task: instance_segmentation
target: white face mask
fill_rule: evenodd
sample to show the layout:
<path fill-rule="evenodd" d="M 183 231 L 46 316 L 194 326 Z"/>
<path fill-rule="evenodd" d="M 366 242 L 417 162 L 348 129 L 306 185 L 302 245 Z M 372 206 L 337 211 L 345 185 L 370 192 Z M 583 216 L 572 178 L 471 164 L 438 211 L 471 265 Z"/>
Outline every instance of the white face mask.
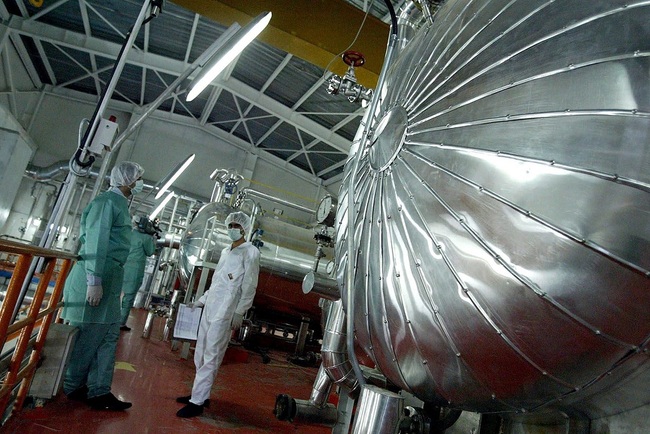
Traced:
<path fill-rule="evenodd" d="M 244 236 L 241 234 L 241 230 L 237 228 L 230 228 L 232 229 L 228 229 L 227 232 L 229 237 L 232 241 L 236 241 L 242 238 Z"/>
<path fill-rule="evenodd" d="M 131 193 L 133 194 L 137 194 L 141 192 L 143 190 L 144 184 L 143 180 L 140 179 L 136 181 L 135 186 L 131 189 Z"/>

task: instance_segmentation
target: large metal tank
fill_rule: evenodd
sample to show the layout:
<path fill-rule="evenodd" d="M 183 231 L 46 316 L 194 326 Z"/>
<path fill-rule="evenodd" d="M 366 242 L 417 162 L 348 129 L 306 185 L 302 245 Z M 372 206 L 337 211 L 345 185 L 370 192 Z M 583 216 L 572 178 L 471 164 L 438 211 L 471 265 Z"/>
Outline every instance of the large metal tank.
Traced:
<path fill-rule="evenodd" d="M 258 312 L 263 309 L 277 314 L 296 317 L 300 322 L 300 316 L 306 316 L 314 320 L 317 325 L 322 314 L 319 305 L 320 297 L 315 293 L 304 294 L 302 290 L 302 280 L 314 267 L 317 244 L 314 238 L 315 230 L 287 223 L 271 217 L 258 216 L 254 218 L 254 228 L 260 235 L 255 235 L 260 251 L 260 275 L 254 303 Z M 186 283 L 197 261 L 218 262 L 221 251 L 232 242 L 227 236 L 224 222 L 227 215 L 236 210 L 228 205 L 220 202 L 213 202 L 203 206 L 191 222 L 182 238 L 179 250 L 181 275 Z M 315 286 L 322 285 L 323 289 L 336 286 L 335 278 L 326 273 L 326 261 L 333 259 L 333 249 L 325 248 L 326 259 L 319 261 L 317 270 L 319 278 Z"/>
<path fill-rule="evenodd" d="M 577 412 L 593 417 L 618 413 L 650 402 L 650 124 L 650 3 L 630 0 L 498 0 L 484 1 L 448 0 L 438 12 L 433 23 L 422 27 L 389 67 L 370 141 L 361 141 L 358 133 L 339 197 L 337 220 L 337 266 L 343 301 L 347 299 L 348 192 L 354 191 L 354 320 L 356 339 L 390 381 L 425 401 L 480 412 L 531 412 L 552 409 Z"/>

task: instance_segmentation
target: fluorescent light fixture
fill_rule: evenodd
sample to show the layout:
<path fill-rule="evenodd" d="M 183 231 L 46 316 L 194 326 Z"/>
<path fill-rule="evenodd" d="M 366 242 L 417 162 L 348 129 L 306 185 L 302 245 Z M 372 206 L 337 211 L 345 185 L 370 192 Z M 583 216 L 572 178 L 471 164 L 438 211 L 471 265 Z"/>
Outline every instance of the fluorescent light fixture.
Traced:
<path fill-rule="evenodd" d="M 165 198 L 156 208 L 149 216 L 149 220 L 153 220 L 165 207 L 170 200 L 175 196 L 174 192 L 170 192 Z"/>
<path fill-rule="evenodd" d="M 160 198 L 164 193 L 187 168 L 191 164 L 195 157 L 195 154 L 191 154 L 182 162 L 171 172 L 172 176 L 167 180 L 158 192 L 155 197 L 156 200 Z"/>
<path fill-rule="evenodd" d="M 186 98 L 187 101 L 191 101 L 197 97 L 243 50 L 268 24 L 272 16 L 272 12 L 265 12 L 259 15 L 248 24 L 237 31 L 210 59 L 203 68 L 201 73 L 193 80 Z"/>

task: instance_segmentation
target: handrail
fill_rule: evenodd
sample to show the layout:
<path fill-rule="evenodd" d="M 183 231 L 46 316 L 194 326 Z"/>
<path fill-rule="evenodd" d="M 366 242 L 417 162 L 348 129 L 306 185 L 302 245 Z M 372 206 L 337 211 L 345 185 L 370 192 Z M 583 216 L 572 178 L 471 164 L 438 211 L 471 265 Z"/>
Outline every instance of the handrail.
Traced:
<path fill-rule="evenodd" d="M 58 308 L 62 306 L 61 299 L 65 280 L 77 255 L 6 240 L 0 240 L 0 252 L 18 256 L 7 289 L 5 297 L 0 308 L 0 348 L 4 346 L 8 340 L 17 337 L 8 371 L 0 387 L 0 413 L 5 414 L 12 397 L 11 392 L 19 385 L 18 393 L 12 404 L 11 414 L 21 410 L 26 397 L 42 352 L 49 328 Z M 41 257 L 45 268 L 40 277 L 25 318 L 10 324 L 17 304 L 32 261 Z M 28 348 L 31 335 L 37 323 L 40 327 L 30 354 L 28 364 L 22 366 Z M 56 274 L 55 282 L 45 309 L 42 305 L 47 293 L 50 282 Z M 56 272 L 57 264 L 60 268 Z"/>

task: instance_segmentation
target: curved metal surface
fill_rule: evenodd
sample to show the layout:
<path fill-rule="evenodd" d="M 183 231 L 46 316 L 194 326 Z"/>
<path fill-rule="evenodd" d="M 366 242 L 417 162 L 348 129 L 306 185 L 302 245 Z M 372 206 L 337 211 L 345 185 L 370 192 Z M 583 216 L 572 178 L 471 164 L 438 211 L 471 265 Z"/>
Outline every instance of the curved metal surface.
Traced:
<path fill-rule="evenodd" d="M 593 415 L 613 414 L 650 402 L 650 356 L 650 118 L 650 4 L 640 1 L 448 0 L 436 14 L 434 23 L 419 30 L 388 72 L 371 139 L 363 142 L 358 133 L 340 193 L 337 220 L 337 274 L 344 301 L 347 291 L 345 283 L 348 192 L 354 190 L 355 271 L 354 316 L 356 338 L 388 379 L 423 400 L 479 412 L 524 412 L 568 407 Z M 358 157 L 358 171 L 350 176 Z"/>

